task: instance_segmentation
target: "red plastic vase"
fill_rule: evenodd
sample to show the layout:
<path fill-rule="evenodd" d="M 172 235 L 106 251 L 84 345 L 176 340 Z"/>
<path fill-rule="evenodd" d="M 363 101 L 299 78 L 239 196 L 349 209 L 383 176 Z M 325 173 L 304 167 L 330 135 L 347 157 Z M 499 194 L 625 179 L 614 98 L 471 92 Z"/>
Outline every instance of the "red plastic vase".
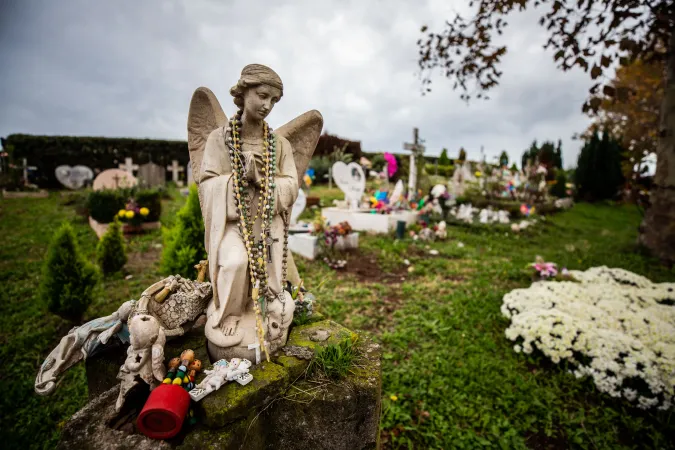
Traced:
<path fill-rule="evenodd" d="M 163 384 L 152 391 L 141 412 L 137 420 L 137 428 L 145 435 L 154 439 L 167 439 L 175 436 L 181 429 L 184 420 L 188 412 L 190 403 L 190 397 L 187 391 L 181 386 L 170 384 Z"/>

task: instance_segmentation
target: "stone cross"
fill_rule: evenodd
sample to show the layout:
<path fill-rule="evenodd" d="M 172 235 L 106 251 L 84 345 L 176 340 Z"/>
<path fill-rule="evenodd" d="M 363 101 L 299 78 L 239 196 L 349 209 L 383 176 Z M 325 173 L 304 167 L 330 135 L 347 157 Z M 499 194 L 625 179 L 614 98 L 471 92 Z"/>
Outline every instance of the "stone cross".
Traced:
<path fill-rule="evenodd" d="M 128 174 L 133 176 L 135 170 L 138 170 L 139 166 L 135 164 L 133 164 L 133 162 L 132 158 L 127 157 L 129 158 L 125 158 L 125 163 L 123 164 L 119 164 L 119 169 L 125 170 Z"/>
<path fill-rule="evenodd" d="M 38 168 L 34 166 L 28 166 L 27 164 L 27 160 L 28 159 L 24 158 L 22 160 L 23 180 L 24 185 L 28 185 L 28 170 L 35 170 Z"/>
<path fill-rule="evenodd" d="M 425 148 L 422 142 L 419 138 L 419 132 L 418 128 L 414 128 L 414 143 L 404 143 L 404 149 L 411 151 L 409 175 L 408 191 L 408 200 L 414 199 L 416 192 L 417 177 L 416 158 L 424 153 Z"/>
<path fill-rule="evenodd" d="M 172 174 L 172 181 L 177 184 L 179 184 L 179 172 L 181 172 L 185 169 L 181 166 L 179 166 L 179 164 L 178 160 L 172 160 L 172 164 L 169 166 L 167 166 L 167 170 L 171 172 Z"/>

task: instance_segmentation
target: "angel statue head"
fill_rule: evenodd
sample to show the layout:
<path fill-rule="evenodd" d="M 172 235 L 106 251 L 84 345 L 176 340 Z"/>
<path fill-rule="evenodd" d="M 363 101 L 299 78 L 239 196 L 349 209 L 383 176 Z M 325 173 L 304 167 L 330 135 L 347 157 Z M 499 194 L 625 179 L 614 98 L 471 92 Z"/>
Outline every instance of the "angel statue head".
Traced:
<path fill-rule="evenodd" d="M 230 93 L 233 97 L 233 101 L 246 117 L 258 120 L 264 120 L 269 114 L 275 105 L 283 95 L 283 84 L 278 74 L 268 67 L 260 64 L 250 64 L 243 68 L 240 78 L 235 86 L 230 89 Z"/>

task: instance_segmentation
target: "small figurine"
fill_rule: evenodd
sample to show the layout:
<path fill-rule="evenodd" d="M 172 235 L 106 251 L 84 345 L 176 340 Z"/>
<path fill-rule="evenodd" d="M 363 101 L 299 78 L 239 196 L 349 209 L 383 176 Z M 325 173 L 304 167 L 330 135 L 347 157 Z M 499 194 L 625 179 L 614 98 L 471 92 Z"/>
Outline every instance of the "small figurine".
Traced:
<path fill-rule="evenodd" d="M 205 370 L 206 376 L 202 382 L 189 392 L 191 398 L 195 401 L 199 401 L 212 392 L 219 389 L 224 384 L 228 381 L 236 380 L 240 385 L 247 385 L 254 377 L 248 372 L 253 363 L 246 359 L 233 358 L 230 362 L 224 359 L 219 360 L 213 364 L 212 370 Z"/>
<path fill-rule="evenodd" d="M 179 357 L 175 357 L 170 360 L 168 365 L 168 369 L 166 377 L 163 381 L 163 384 L 172 384 L 172 382 L 175 376 L 181 361 Z"/>
<path fill-rule="evenodd" d="M 130 343 L 127 353 L 127 357 L 118 374 L 117 378 L 121 380 L 119 394 L 115 408 L 119 412 L 123 405 L 128 393 L 138 382 L 139 377 L 149 385 L 151 391 L 160 384 L 165 377 L 166 371 L 163 363 L 166 338 L 158 320 L 154 316 L 141 314 L 135 316 L 129 321 Z"/>
<path fill-rule="evenodd" d="M 185 388 L 189 391 L 195 387 L 195 383 L 194 383 L 197 372 L 200 372 L 202 369 L 202 364 L 199 359 L 195 359 L 193 362 L 188 365 L 188 376 L 189 380 Z"/>
<path fill-rule="evenodd" d="M 189 382 L 189 378 L 187 377 L 188 367 L 194 360 L 194 351 L 190 349 L 182 351 L 180 358 L 180 365 L 178 368 L 177 374 L 173 380 L 172 384 L 177 385 L 181 385 Z"/>

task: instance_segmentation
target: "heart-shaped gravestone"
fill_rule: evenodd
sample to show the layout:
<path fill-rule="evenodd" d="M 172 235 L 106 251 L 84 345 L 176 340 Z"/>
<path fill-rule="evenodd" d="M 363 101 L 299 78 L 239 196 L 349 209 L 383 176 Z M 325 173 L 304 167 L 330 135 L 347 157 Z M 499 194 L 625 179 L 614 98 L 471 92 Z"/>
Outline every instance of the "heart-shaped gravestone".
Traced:
<path fill-rule="evenodd" d="M 298 197 L 293 205 L 291 213 L 291 225 L 296 225 L 298 217 L 302 214 L 306 206 L 306 196 L 303 190 L 301 188 L 298 193 Z"/>
<path fill-rule="evenodd" d="M 365 191 L 366 182 L 366 178 L 362 168 L 359 164 L 353 162 L 348 164 L 338 161 L 332 167 L 332 175 L 337 185 L 345 194 L 346 200 L 348 200 L 352 209 L 356 209 Z"/>
<path fill-rule="evenodd" d="M 55 170 L 55 175 L 58 181 L 66 187 L 70 189 L 80 189 L 89 181 L 93 180 L 94 176 L 93 172 L 89 167 L 81 165 L 77 165 L 73 167 L 66 165 L 60 165 Z"/>

